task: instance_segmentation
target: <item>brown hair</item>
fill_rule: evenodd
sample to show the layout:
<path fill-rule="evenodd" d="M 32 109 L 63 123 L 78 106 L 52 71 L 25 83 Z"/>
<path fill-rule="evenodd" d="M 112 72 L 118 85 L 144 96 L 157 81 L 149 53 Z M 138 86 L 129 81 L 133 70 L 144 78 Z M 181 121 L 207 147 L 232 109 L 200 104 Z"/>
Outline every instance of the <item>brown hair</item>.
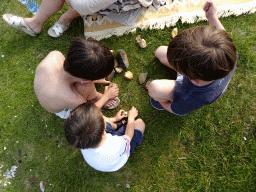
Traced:
<path fill-rule="evenodd" d="M 66 58 L 64 62 L 64 70 L 73 76 L 89 80 L 96 80 L 107 77 L 111 73 L 114 68 L 114 57 L 109 48 L 99 41 L 91 39 L 86 40 L 82 38 L 75 38 L 72 42 L 70 47 Z"/>
<path fill-rule="evenodd" d="M 232 40 L 228 33 L 224 30 L 220 30 L 213 26 L 198 26 L 200 27 L 191 28 L 183 31 L 174 38 L 169 44 L 167 53 L 167 57 L 168 61 L 173 68 L 178 72 L 193 80 L 199 80 L 210 81 L 222 78 L 228 75 L 230 71 L 234 68 L 236 60 L 236 48 L 232 41 Z"/>
<path fill-rule="evenodd" d="M 104 121 L 103 116 L 100 109 L 95 106 L 94 104 L 90 103 L 87 102 L 78 106 L 78 107 L 74 109 L 64 123 L 65 133 L 65 135 L 70 145 L 71 145 L 76 148 L 82 149 L 89 148 L 95 148 L 100 142 L 105 129 L 105 125 Z"/>

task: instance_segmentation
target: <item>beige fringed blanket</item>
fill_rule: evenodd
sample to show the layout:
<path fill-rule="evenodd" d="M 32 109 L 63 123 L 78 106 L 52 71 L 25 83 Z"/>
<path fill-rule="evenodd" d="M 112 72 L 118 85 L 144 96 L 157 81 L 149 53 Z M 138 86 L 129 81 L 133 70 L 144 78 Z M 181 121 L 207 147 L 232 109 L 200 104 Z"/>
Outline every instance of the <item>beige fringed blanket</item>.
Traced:
<path fill-rule="evenodd" d="M 85 37 L 91 37 L 98 40 L 105 38 L 111 37 L 113 35 L 119 36 L 131 32 L 136 31 L 136 28 L 145 29 L 149 28 L 152 29 L 161 29 L 165 27 L 174 26 L 180 18 L 182 22 L 193 23 L 196 21 L 206 20 L 203 10 L 203 7 L 206 1 L 207 0 L 166 0 L 165 5 L 160 7 L 158 10 L 152 5 L 148 7 L 143 7 L 138 16 L 135 23 L 131 26 L 124 25 L 113 21 L 107 16 L 103 16 L 95 15 L 84 18 L 85 32 Z M 250 14 L 256 12 L 256 0 L 213 0 L 218 7 L 218 17 L 226 17 L 231 15 L 235 15 L 237 16 L 246 13 Z"/>

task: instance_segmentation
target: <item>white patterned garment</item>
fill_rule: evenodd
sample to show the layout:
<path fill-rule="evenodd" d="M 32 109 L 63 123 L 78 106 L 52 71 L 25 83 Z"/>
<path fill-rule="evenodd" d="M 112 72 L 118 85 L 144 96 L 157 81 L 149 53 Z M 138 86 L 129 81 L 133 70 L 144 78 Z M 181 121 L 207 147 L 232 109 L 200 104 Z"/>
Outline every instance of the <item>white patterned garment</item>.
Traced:
<path fill-rule="evenodd" d="M 157 11 L 160 7 L 165 5 L 167 0 L 118 0 L 118 1 L 111 5 L 105 9 L 98 12 L 97 13 L 101 15 L 107 16 L 112 20 L 121 24 L 130 26 L 134 24 L 142 11 L 143 11 L 143 7 L 146 7 L 153 6 Z"/>
<path fill-rule="evenodd" d="M 103 9 L 104 9 L 114 3 L 118 1 L 116 0 L 71 0 L 71 4 L 74 9 L 81 15 L 90 15 L 95 13 Z"/>
<path fill-rule="evenodd" d="M 107 133 L 107 138 L 104 143 L 103 145 L 98 148 L 94 148 L 84 149 L 81 150 L 83 156 L 85 160 L 90 166 L 99 171 L 107 172 L 111 172 L 119 170 L 120 168 L 124 166 L 128 159 L 130 155 L 130 141 L 124 136 L 113 136 L 109 133 Z"/>
<path fill-rule="evenodd" d="M 71 108 L 65 108 L 67 109 L 63 109 L 61 112 L 55 113 L 55 114 L 62 119 L 67 119 L 69 117 L 70 113 L 72 110 Z"/>
<path fill-rule="evenodd" d="M 120 23 L 124 25 L 133 25 L 139 16 L 143 9 L 143 7 L 148 7 L 152 5 L 154 8 L 158 10 L 161 6 L 165 5 L 167 0 L 107 0 L 109 1 L 103 0 L 71 0 L 71 4 L 73 8 L 85 17 L 92 14 L 96 13 L 103 16 L 107 16 L 113 21 Z"/>

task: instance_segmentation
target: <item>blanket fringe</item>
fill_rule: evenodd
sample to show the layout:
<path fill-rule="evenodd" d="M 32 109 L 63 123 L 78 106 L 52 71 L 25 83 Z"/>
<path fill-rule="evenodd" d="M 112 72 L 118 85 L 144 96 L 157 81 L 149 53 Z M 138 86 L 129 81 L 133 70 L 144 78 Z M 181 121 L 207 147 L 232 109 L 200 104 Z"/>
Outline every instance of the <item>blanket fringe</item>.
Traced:
<path fill-rule="evenodd" d="M 99 31 L 89 32 L 85 32 L 86 39 L 87 37 L 91 37 L 97 40 L 102 40 L 100 39 L 108 38 L 114 35 L 119 36 L 130 33 L 131 32 L 136 32 L 137 27 L 138 28 L 142 30 L 145 29 L 163 29 L 167 27 L 175 26 L 179 19 L 181 19 L 182 23 L 193 23 L 199 21 L 206 20 L 205 14 L 204 11 L 196 11 L 198 12 L 180 13 L 176 14 L 166 17 L 159 19 L 160 18 L 155 19 L 145 20 L 141 22 L 136 23 L 132 26 L 125 26 L 109 29 Z M 255 12 L 256 12 L 256 1 L 252 1 L 252 2 L 242 4 L 234 5 L 228 5 L 218 6 L 218 10 L 217 13 L 218 17 L 227 17 L 233 15 L 237 16 L 243 14 L 251 14 Z"/>

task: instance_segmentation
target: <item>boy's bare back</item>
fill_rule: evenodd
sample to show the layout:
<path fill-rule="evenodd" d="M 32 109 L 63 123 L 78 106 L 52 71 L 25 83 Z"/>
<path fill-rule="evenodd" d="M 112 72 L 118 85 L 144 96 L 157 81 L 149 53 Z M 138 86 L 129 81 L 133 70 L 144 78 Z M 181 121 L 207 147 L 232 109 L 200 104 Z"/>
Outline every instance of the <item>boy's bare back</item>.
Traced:
<path fill-rule="evenodd" d="M 63 63 L 65 58 L 61 52 L 57 51 L 51 51 L 45 58 L 37 67 L 34 82 L 34 89 L 38 99 L 41 105 L 48 111 L 53 113 L 57 113 L 66 108 L 73 108 L 86 101 L 77 91 L 72 82 L 74 79 L 67 79 L 66 73 L 63 68 Z"/>

